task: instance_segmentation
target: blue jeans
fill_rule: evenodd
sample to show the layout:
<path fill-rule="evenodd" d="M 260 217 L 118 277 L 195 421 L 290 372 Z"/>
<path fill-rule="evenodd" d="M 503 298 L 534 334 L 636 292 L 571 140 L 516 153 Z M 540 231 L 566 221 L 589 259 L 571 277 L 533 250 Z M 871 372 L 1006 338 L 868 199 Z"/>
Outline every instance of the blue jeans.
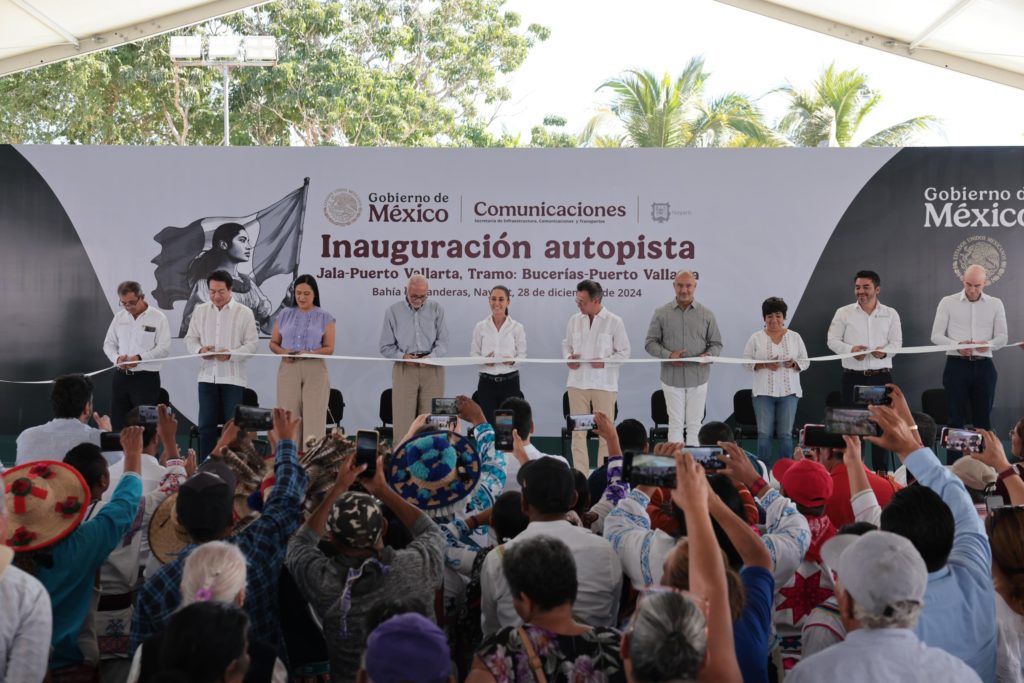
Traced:
<path fill-rule="evenodd" d="M 753 397 L 753 406 L 756 418 L 758 435 L 757 456 L 770 467 L 773 461 L 772 454 L 772 445 L 773 433 L 778 435 L 781 450 L 780 457 L 791 457 L 793 452 L 793 444 L 792 431 L 796 413 L 798 398 L 795 394 L 782 397 L 758 396 Z"/>
<path fill-rule="evenodd" d="M 199 457 L 200 461 L 204 460 L 211 452 L 219 437 L 218 427 L 234 417 L 235 407 L 242 402 L 243 394 L 243 387 L 231 384 L 218 384 L 206 382 L 198 382 L 199 414 L 198 428 L 199 434 Z"/>

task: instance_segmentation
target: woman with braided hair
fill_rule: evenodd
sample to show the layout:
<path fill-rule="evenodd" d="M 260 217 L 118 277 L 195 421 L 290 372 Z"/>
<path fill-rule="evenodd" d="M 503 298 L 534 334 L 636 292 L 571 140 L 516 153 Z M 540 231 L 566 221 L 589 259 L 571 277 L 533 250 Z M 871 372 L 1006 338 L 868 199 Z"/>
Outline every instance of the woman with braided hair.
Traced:
<path fill-rule="evenodd" d="M 228 542 L 220 541 L 210 541 L 195 548 L 185 561 L 181 584 L 182 601 L 179 611 L 194 603 L 218 603 L 240 608 L 244 605 L 247 572 L 246 559 L 238 547 Z M 273 647 L 248 637 L 249 670 L 245 677 L 246 682 L 264 681 L 274 683 L 284 683 L 287 679 L 287 671 L 284 665 L 277 657 Z M 136 651 L 128 678 L 129 683 L 143 682 L 154 680 L 161 667 L 162 650 L 166 633 L 145 640 Z"/>

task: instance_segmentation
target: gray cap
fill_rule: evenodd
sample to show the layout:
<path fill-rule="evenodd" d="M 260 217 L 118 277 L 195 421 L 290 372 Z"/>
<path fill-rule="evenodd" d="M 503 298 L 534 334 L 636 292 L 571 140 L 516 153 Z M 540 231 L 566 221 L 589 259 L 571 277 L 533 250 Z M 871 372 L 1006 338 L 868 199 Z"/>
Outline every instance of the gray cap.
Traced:
<path fill-rule="evenodd" d="M 869 613 L 881 616 L 889 616 L 897 602 L 908 601 L 923 602 L 928 580 L 928 574 L 925 562 L 913 544 L 905 537 L 887 531 L 872 531 L 860 536 L 843 534 L 834 537 L 824 544 L 820 553 L 826 565 L 836 573 L 843 586 L 858 605 Z"/>

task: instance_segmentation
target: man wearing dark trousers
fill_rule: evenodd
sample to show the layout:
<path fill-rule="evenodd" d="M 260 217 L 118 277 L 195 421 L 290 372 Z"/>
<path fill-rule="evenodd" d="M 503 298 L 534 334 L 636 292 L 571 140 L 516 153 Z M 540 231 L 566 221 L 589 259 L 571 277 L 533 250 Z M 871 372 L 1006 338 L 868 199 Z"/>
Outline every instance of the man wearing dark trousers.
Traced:
<path fill-rule="evenodd" d="M 112 401 L 110 415 L 113 430 L 118 431 L 124 426 L 125 415 L 133 408 L 140 405 L 156 405 L 159 401 L 161 359 L 169 356 L 170 336 L 168 321 L 160 310 L 148 306 L 139 282 L 125 281 L 118 286 L 117 292 L 121 309 L 115 315 L 108 329 L 103 346 L 104 353 L 116 368 L 112 377 Z"/>
<path fill-rule="evenodd" d="M 898 349 L 902 347 L 902 332 L 899 314 L 892 308 L 882 304 L 877 300 L 881 289 L 879 276 L 875 271 L 863 270 L 857 273 L 854 280 L 855 303 L 841 307 L 837 310 L 828 330 L 827 341 L 828 347 L 836 354 L 853 353 L 857 355 L 842 360 L 841 394 L 844 406 L 854 405 L 854 387 L 858 385 L 883 385 L 892 383 L 892 358 L 884 349 Z M 872 447 L 872 468 L 877 471 L 889 469 L 889 452 L 877 447 Z"/>
<path fill-rule="evenodd" d="M 994 400 L 997 375 L 992 358 L 992 349 L 1004 346 L 1008 339 L 1007 325 L 1004 306 L 1000 299 L 983 294 L 987 281 L 987 273 L 983 266 L 975 264 L 968 267 L 962 276 L 963 290 L 943 298 L 938 305 L 930 339 L 935 345 L 983 345 L 977 348 L 961 348 L 948 351 L 943 376 L 943 384 L 947 399 L 949 427 L 964 427 L 968 421 L 968 408 L 972 427 L 991 430 L 990 415 Z M 961 452 L 952 450 L 947 452 L 947 465 L 962 456 Z"/>

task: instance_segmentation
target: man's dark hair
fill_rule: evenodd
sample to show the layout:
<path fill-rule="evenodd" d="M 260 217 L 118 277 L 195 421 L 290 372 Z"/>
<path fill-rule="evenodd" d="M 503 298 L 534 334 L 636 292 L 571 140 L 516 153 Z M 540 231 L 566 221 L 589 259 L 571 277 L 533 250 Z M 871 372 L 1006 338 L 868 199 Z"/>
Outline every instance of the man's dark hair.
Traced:
<path fill-rule="evenodd" d="M 51 408 L 55 418 L 79 418 L 85 410 L 92 398 L 94 385 L 91 379 L 81 374 L 69 374 L 57 378 L 54 382 L 51 392 Z"/>
<path fill-rule="evenodd" d="M 881 529 L 904 536 L 911 541 L 924 560 L 929 572 L 937 571 L 945 566 L 953 546 L 955 530 L 955 523 L 953 515 L 949 508 L 937 493 L 922 485 L 916 485 L 907 487 L 895 493 L 887 506 L 882 510 L 881 521 Z"/>
<path fill-rule="evenodd" d="M 518 397 L 508 397 L 501 403 L 500 408 L 513 411 L 513 426 L 520 438 L 525 441 L 529 438 L 533 424 L 532 409 L 530 405 L 525 399 Z"/>
<path fill-rule="evenodd" d="M 143 426 L 143 448 L 148 447 L 157 437 L 156 425 L 152 424 L 143 424 L 139 412 L 138 406 L 131 409 L 124 417 L 124 426 Z"/>
<path fill-rule="evenodd" d="M 625 419 L 616 426 L 616 430 L 621 448 L 624 452 L 628 451 L 638 453 L 644 452 L 648 444 L 648 437 L 647 432 L 643 424 L 635 419 Z"/>
<path fill-rule="evenodd" d="M 547 536 L 534 536 L 511 545 L 505 549 L 502 561 L 503 570 L 512 595 L 526 595 L 543 610 L 550 610 L 565 604 L 575 602 L 578 586 L 575 561 L 569 548 L 563 541 Z"/>
<path fill-rule="evenodd" d="M 573 467 L 572 469 L 577 497 L 576 502 L 573 508 L 582 521 L 585 514 L 591 508 L 591 501 L 587 475 Z"/>
<path fill-rule="evenodd" d="M 765 318 L 769 315 L 775 313 L 781 313 L 785 319 L 789 308 L 782 298 L 776 297 L 768 297 L 762 304 L 762 317 Z"/>
<path fill-rule="evenodd" d="M 741 519 L 745 521 L 746 517 L 743 500 L 735 486 L 727 476 L 720 474 L 708 476 L 708 482 L 711 488 L 729 509 Z M 726 554 L 730 567 L 737 570 L 742 564 L 742 559 L 725 532 L 716 520 L 712 519 L 712 526 L 720 547 Z M 673 502 L 672 507 L 673 514 L 678 524 L 678 537 L 685 537 L 687 533 L 685 517 L 681 510 Z"/>
<path fill-rule="evenodd" d="M 923 445 L 930 448 L 934 445 L 937 434 L 937 425 L 934 419 L 930 415 L 919 412 L 912 412 L 911 414 L 918 429 L 918 433 Z"/>
<path fill-rule="evenodd" d="M 81 474 L 90 490 L 100 485 L 103 476 L 109 474 L 108 464 L 99 447 L 92 443 L 81 443 L 69 450 L 62 461 L 72 467 Z"/>
<path fill-rule="evenodd" d="M 878 527 L 869 522 L 863 521 L 859 521 L 846 524 L 839 528 L 837 532 L 839 534 L 857 535 L 858 536 L 863 535 L 868 532 L 878 530 Z"/>
<path fill-rule="evenodd" d="M 586 292 L 589 296 L 591 300 L 601 301 L 603 298 L 603 291 L 602 287 L 598 282 L 591 280 L 584 280 L 577 284 L 576 291 L 579 292 Z"/>
<path fill-rule="evenodd" d="M 211 282 L 215 281 L 224 283 L 226 288 L 230 291 L 233 285 L 232 276 L 225 270 L 216 270 L 210 273 L 206 278 L 207 286 L 209 286 Z"/>
<path fill-rule="evenodd" d="M 720 442 L 735 443 L 735 435 L 733 430 L 727 423 L 716 421 L 712 421 L 703 425 L 700 429 L 698 435 L 698 441 L 701 446 L 715 446 Z"/>
<path fill-rule="evenodd" d="M 249 621 L 245 612 L 231 605 L 210 601 L 193 603 L 173 613 L 161 640 L 158 669 L 160 677 L 171 673 L 171 680 L 185 680 L 201 683 L 223 680 L 225 670 L 245 653 Z"/>
<path fill-rule="evenodd" d="M 856 273 L 855 277 L 855 281 L 858 279 L 870 279 L 873 283 L 875 287 L 880 287 L 880 277 L 875 271 L 869 270 L 861 270 Z"/>
<path fill-rule="evenodd" d="M 132 281 L 124 281 L 119 284 L 117 288 L 117 293 L 119 297 L 124 296 L 130 293 L 136 295 L 137 297 L 143 294 L 141 286 L 138 282 Z"/>
<path fill-rule="evenodd" d="M 379 602 L 369 609 L 366 614 L 366 624 L 365 633 L 370 634 L 383 622 L 401 614 L 414 613 L 428 618 L 431 616 L 426 605 L 421 600 L 410 597 L 403 596 Z"/>
<path fill-rule="evenodd" d="M 522 508 L 522 494 L 518 491 L 505 491 L 495 499 L 491 519 L 491 525 L 500 544 L 514 538 L 528 526 L 529 518 Z"/>

